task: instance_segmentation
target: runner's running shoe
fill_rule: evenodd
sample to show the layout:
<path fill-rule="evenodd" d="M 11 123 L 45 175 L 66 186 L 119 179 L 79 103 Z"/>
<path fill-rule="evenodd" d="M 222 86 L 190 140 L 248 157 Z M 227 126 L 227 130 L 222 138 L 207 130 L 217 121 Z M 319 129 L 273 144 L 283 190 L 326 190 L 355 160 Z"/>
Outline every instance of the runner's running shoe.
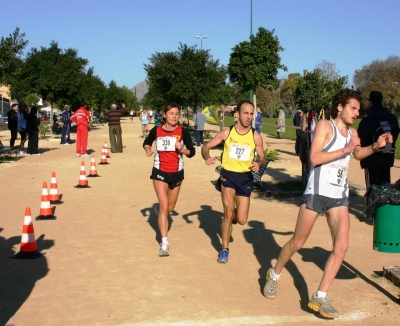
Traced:
<path fill-rule="evenodd" d="M 218 263 L 227 263 L 228 261 L 229 251 L 225 249 L 222 249 L 219 254 L 217 260 Z"/>
<path fill-rule="evenodd" d="M 168 245 L 164 245 L 161 243 L 160 242 L 159 257 L 164 257 L 169 256 L 169 243 Z M 163 248 L 164 246 L 164 250 Z"/>
<path fill-rule="evenodd" d="M 339 313 L 331 306 L 332 301 L 328 295 L 324 298 L 318 298 L 314 292 L 313 295 L 309 303 L 308 302 L 308 307 L 315 311 L 320 313 L 323 316 L 327 318 L 337 318 L 339 317 Z"/>
<path fill-rule="evenodd" d="M 273 268 L 270 268 L 267 273 L 266 276 L 266 283 L 263 290 L 264 296 L 270 299 L 274 299 L 275 298 L 277 294 L 277 289 L 276 291 L 277 285 L 277 280 L 274 280 L 272 276 L 273 274 L 272 275 Z"/>

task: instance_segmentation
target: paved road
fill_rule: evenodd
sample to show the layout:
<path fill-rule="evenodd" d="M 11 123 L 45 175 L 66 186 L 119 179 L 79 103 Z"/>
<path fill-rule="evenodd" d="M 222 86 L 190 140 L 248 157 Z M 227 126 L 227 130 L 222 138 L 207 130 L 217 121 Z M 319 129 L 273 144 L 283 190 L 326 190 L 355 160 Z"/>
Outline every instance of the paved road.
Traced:
<path fill-rule="evenodd" d="M 268 301 L 261 294 L 265 274 L 293 230 L 298 210 L 299 197 L 281 197 L 270 200 L 252 198 L 248 224 L 233 227 L 230 261 L 227 265 L 218 265 L 216 260 L 220 245 L 219 231 L 222 215 L 220 197 L 209 182 L 217 177 L 213 166 L 206 167 L 199 153 L 191 159 L 185 159 L 185 178 L 175 212 L 171 214 L 172 226 L 169 234 L 171 257 L 158 258 L 157 217 L 153 210 L 157 200 L 149 177 L 153 158 L 145 158 L 138 118 L 132 124 L 127 118 L 123 123 L 124 154 L 112 154 L 109 165 L 96 165 L 100 178 L 89 179 L 90 189 L 77 189 L 81 161 L 85 162 L 88 173 L 91 159 L 76 158 L 74 146 L 59 146 L 59 140 L 39 141 L 43 156 L 28 156 L 0 166 L 2 195 L 0 199 L 0 325 L 274 325 L 320 325 L 323 321 L 306 308 L 308 298 L 318 285 L 331 242 L 325 220 L 321 215 L 305 248 L 295 255 L 280 279 L 278 298 Z M 399 325 L 398 289 L 383 278 L 373 278 L 374 271 L 381 271 L 384 265 L 400 264 L 398 255 L 372 251 L 372 226 L 359 222 L 356 218 L 363 208 L 363 197 L 351 197 L 350 209 L 352 224 L 350 247 L 344 264 L 330 292 L 342 317 L 334 323 L 340 325 Z M 33 217 L 38 216 L 43 180 L 50 184 L 51 172 L 56 172 L 58 185 L 64 203 L 55 208 L 56 221 L 33 221 L 38 248 L 47 254 L 41 258 L 31 261 L 9 259 L 19 248 L 25 206 L 31 207 Z M 268 176 L 263 177 L 263 181 L 295 179 L 300 176 L 300 165 L 293 153 L 293 141 L 266 138 L 272 148 L 278 149 L 284 162 L 271 164 Z M 89 133 L 89 146 L 99 164 L 102 144 L 108 139 L 108 126 L 100 126 Z M 362 172 L 352 158 L 349 178 L 353 183 L 363 184 Z M 400 177 L 400 165 L 397 160 L 394 175 Z M 4 130 L 0 135 L 3 144 L 9 135 Z"/>

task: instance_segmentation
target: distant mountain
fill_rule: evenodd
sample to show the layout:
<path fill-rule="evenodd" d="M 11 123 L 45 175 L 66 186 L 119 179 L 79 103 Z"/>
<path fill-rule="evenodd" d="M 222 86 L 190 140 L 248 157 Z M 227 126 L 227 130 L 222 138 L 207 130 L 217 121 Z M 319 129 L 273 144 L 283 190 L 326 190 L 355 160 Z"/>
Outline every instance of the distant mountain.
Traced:
<path fill-rule="evenodd" d="M 145 81 L 143 81 L 141 82 L 133 87 L 132 86 L 132 91 L 135 95 L 137 97 L 138 101 L 141 101 L 146 93 L 148 92 L 148 83 Z"/>

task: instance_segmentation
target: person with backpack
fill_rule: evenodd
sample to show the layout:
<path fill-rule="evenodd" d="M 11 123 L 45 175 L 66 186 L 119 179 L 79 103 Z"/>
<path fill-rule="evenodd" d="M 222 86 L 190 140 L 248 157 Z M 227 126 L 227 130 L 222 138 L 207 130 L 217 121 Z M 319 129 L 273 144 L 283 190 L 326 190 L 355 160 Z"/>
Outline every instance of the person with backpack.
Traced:
<path fill-rule="evenodd" d="M 399 131 L 399 123 L 397 117 L 388 111 L 382 106 L 383 100 L 383 96 L 381 92 L 377 91 L 371 91 L 369 96 L 370 110 L 370 114 L 361 120 L 358 129 L 358 134 L 361 141 L 361 146 L 363 147 L 376 145 L 377 138 L 384 133 L 390 133 L 393 137 L 393 142 L 384 148 L 374 148 L 374 154 L 360 161 L 361 168 L 365 170 L 365 182 L 367 187 L 374 185 L 381 185 L 387 183 L 391 183 L 390 169 L 394 163 L 394 146 L 398 137 Z"/>
<path fill-rule="evenodd" d="M 27 105 L 23 105 L 22 109 L 18 115 L 18 123 L 17 128 L 19 133 L 21 137 L 20 148 L 19 154 L 21 155 L 25 155 L 26 153 L 24 150 L 24 145 L 26 141 L 27 131 L 27 121 L 29 112 L 29 108 Z"/>

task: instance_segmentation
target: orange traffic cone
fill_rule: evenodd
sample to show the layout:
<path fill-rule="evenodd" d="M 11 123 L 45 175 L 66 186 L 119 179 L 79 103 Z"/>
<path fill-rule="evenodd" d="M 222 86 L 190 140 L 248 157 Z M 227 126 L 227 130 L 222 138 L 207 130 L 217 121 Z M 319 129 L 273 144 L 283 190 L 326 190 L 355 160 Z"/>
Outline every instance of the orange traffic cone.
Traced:
<path fill-rule="evenodd" d="M 84 161 L 82 161 L 81 164 L 80 175 L 78 183 L 79 184 L 74 187 L 78 188 L 90 188 L 88 184 L 88 182 L 86 178 L 86 174 Z"/>
<path fill-rule="evenodd" d="M 104 145 L 103 145 L 101 157 L 101 160 L 99 164 L 110 164 L 107 161 L 107 156 L 105 150 Z"/>
<path fill-rule="evenodd" d="M 46 182 L 43 182 L 42 192 L 41 201 L 40 211 L 39 213 L 40 215 L 36 217 L 36 220 L 43 220 L 56 219 L 56 216 L 53 215 L 53 211 L 51 207 L 50 206 L 50 202 L 48 193 L 47 184 Z"/>
<path fill-rule="evenodd" d="M 28 259 L 35 259 L 45 254 L 40 252 L 37 249 L 33 226 L 32 222 L 31 211 L 29 207 L 25 207 L 25 215 L 23 227 L 22 232 L 20 248 L 20 252 L 19 252 L 9 258 Z"/>
<path fill-rule="evenodd" d="M 58 192 L 58 188 L 56 179 L 56 175 L 55 172 L 52 172 L 51 183 L 50 182 L 49 199 L 51 204 L 60 204 L 63 202 L 60 200 L 60 196 Z"/>
<path fill-rule="evenodd" d="M 95 157 L 93 154 L 92 156 L 90 170 L 89 176 L 88 174 L 87 177 L 99 177 L 101 176 L 97 174 L 97 170 L 96 166 Z"/>
<path fill-rule="evenodd" d="M 105 153 L 107 158 L 110 158 L 108 148 L 107 142 L 106 140 L 103 146 L 104 146 Z"/>

